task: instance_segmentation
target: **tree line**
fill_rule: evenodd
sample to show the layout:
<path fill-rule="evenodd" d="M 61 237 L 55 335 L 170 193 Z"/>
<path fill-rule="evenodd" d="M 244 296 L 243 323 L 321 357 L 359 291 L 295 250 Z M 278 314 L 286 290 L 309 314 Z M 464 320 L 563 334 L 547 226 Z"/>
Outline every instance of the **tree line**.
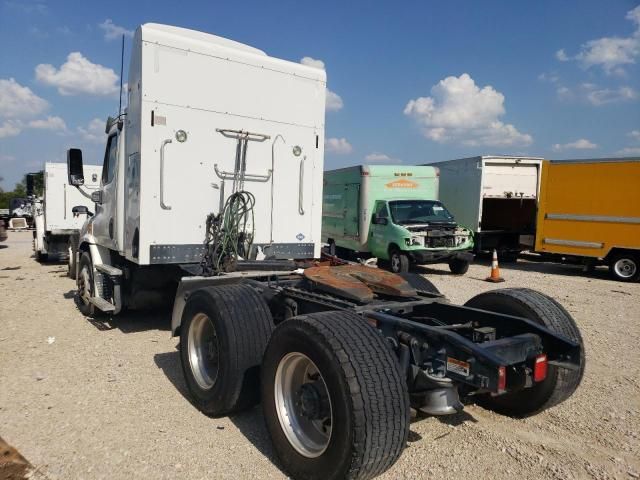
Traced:
<path fill-rule="evenodd" d="M 10 200 L 14 198 L 27 198 L 27 175 L 33 175 L 33 194 L 36 196 L 42 196 L 44 192 L 44 172 L 42 169 L 41 171 L 24 175 L 21 181 L 15 184 L 13 190 L 5 191 L 0 185 L 0 209 L 4 209 L 9 208 Z M 0 177 L 0 181 L 2 181 L 3 177 Z"/>

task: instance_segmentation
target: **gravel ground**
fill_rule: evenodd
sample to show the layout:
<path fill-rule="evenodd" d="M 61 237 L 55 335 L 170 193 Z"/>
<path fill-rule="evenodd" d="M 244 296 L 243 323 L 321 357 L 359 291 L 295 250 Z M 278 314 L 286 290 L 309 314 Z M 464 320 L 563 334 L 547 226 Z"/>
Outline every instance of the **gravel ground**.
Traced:
<path fill-rule="evenodd" d="M 0 250 L 0 437 L 15 447 L 41 474 L 51 479 L 204 478 L 286 478 L 275 459 L 259 408 L 228 418 L 211 419 L 201 414 L 190 404 L 180 368 L 176 339 L 169 337 L 169 311 L 150 314 L 128 314 L 106 323 L 88 321 L 77 310 L 73 301 L 74 282 L 66 277 L 66 264 L 38 264 L 31 255 L 31 232 L 12 232 Z M 600 269 L 586 277 L 575 267 L 521 261 L 514 266 L 501 265 L 506 282 L 497 287 L 530 287 L 554 296 L 574 315 L 586 342 L 587 368 L 582 385 L 568 402 L 530 419 L 512 420 L 470 404 L 462 414 L 440 418 L 422 418 L 412 421 L 409 444 L 398 463 L 381 478 L 492 478 L 496 479 L 639 478 L 640 470 L 640 284 L 626 284 L 610 281 Z M 482 281 L 489 271 L 486 264 L 472 265 L 466 276 L 453 278 L 443 266 L 423 271 L 455 303 L 462 303 L 476 294 L 497 286 Z"/>

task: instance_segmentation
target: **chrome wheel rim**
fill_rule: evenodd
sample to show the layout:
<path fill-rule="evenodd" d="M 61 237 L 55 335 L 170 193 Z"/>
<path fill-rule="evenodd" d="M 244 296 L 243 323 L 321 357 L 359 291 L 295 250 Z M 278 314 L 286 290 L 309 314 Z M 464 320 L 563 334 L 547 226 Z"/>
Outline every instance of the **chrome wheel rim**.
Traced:
<path fill-rule="evenodd" d="M 327 448 L 331 438 L 333 417 L 331 403 L 327 386 L 319 370 L 312 360 L 302 353 L 292 352 L 282 358 L 276 372 L 274 389 L 276 410 L 281 427 L 292 447 L 300 454 L 308 458 L 316 458 L 323 454 Z"/>
<path fill-rule="evenodd" d="M 623 258 L 616 261 L 614 265 L 614 269 L 617 276 L 624 278 L 630 278 L 634 276 L 637 270 L 637 265 L 632 259 Z"/>
<path fill-rule="evenodd" d="M 399 255 L 395 254 L 392 254 L 391 261 L 391 265 L 392 269 L 394 272 L 398 272 L 400 269 L 400 259 Z"/>
<path fill-rule="evenodd" d="M 194 316 L 189 328 L 187 349 L 190 367 L 196 382 L 202 389 L 207 390 L 213 387 L 217 378 L 219 366 L 219 344 L 215 329 L 211 320 L 205 313 L 199 313 Z"/>

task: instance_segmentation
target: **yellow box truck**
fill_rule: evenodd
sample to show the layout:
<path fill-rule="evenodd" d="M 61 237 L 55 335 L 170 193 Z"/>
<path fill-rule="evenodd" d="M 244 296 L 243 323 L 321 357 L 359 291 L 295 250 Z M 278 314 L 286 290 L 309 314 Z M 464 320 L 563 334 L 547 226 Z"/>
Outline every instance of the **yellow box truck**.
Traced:
<path fill-rule="evenodd" d="M 640 277 L 640 158 L 624 159 L 571 160 L 567 161 L 544 161 L 541 176 L 537 218 L 535 248 L 537 252 L 579 259 L 587 265 L 607 264 L 613 278 L 622 281 L 637 281 Z"/>

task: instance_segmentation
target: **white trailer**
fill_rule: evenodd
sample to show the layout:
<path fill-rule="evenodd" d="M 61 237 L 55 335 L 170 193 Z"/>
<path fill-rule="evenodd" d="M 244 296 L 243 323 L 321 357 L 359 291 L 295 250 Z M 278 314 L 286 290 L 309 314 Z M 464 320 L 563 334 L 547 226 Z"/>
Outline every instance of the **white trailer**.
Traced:
<path fill-rule="evenodd" d="M 440 199 L 449 209 L 460 224 L 474 232 L 474 252 L 479 252 L 497 249 L 504 259 L 514 259 L 521 249 L 533 247 L 540 177 L 543 158 L 536 157 L 498 156 L 478 156 L 427 164 L 440 168 Z"/>
<path fill-rule="evenodd" d="M 539 411 L 570 396 L 578 384 L 584 361 L 579 333 L 566 338 L 550 330 L 557 324 L 566 332 L 574 322 L 565 312 L 548 318 L 543 314 L 556 304 L 536 292 L 507 292 L 502 296 L 471 299 L 470 307 L 452 306 L 427 279 L 407 273 L 402 276 L 359 265 L 327 266 L 311 260 L 320 257 L 326 76 L 323 70 L 270 57 L 259 50 L 211 35 L 163 25 L 144 24 L 134 34 L 126 113 L 107 122 L 105 161 L 100 189 L 90 194 L 97 205 L 96 214 L 84 224 L 78 248 L 77 305 L 85 315 L 119 314 L 124 306 L 133 309 L 173 300 L 172 335 L 179 336 L 182 369 L 193 403 L 206 415 L 221 416 L 247 408 L 261 400 L 267 427 L 280 460 L 292 477 L 309 480 L 375 477 L 394 464 L 407 442 L 411 407 L 439 416 L 461 410 L 458 392 L 499 394 L 530 387 L 533 391 L 526 403 L 518 397 L 499 406 L 486 394 L 486 405 L 522 415 Z M 84 190 L 85 178 L 80 150 L 68 151 L 69 183 Z M 516 302 L 520 305 L 546 305 L 546 309 L 505 311 L 505 302 Z M 478 308 L 534 318 L 534 322 L 500 313 L 482 312 Z M 565 378 L 553 369 L 571 367 Z"/>
<path fill-rule="evenodd" d="M 54 163 L 46 162 L 44 168 L 44 192 L 43 197 L 34 201 L 35 220 L 35 229 L 33 233 L 33 243 L 36 259 L 43 262 L 50 256 L 55 256 L 67 258 L 71 247 L 70 242 L 73 236 L 77 236 L 86 219 L 87 212 L 95 210 L 93 202 L 74 187 L 68 184 L 67 177 L 67 165 L 63 163 Z M 85 189 L 94 190 L 99 186 L 102 167 L 87 165 L 85 169 Z"/>

